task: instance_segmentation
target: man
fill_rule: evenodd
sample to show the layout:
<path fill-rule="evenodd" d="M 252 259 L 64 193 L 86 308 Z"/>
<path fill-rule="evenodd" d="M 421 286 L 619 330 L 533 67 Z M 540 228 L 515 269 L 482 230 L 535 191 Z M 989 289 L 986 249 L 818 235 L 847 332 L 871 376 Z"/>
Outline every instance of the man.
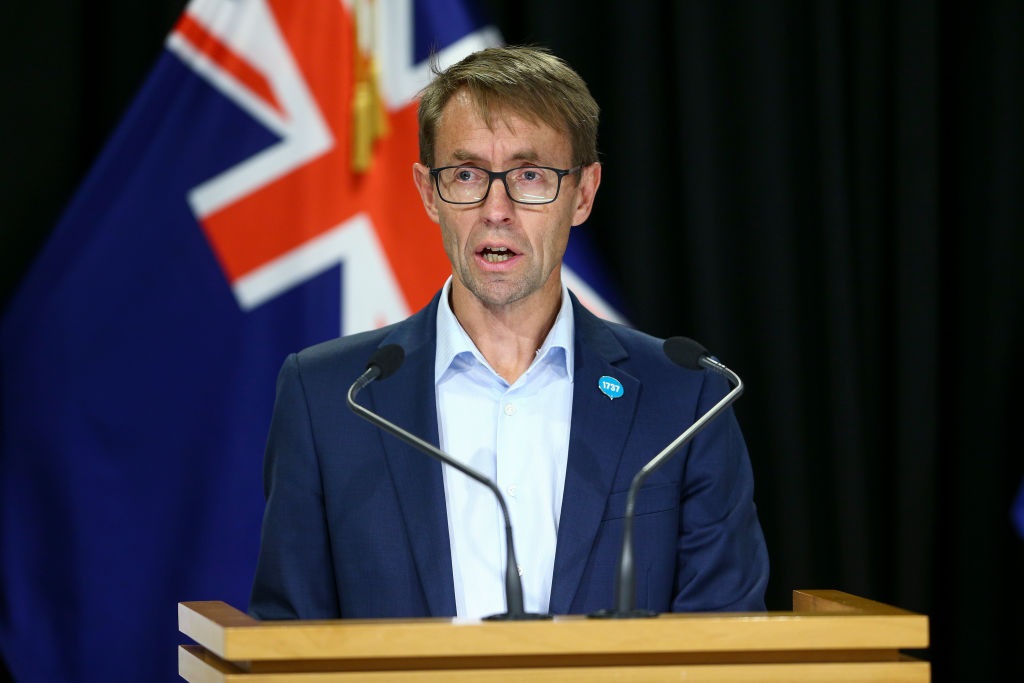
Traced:
<path fill-rule="evenodd" d="M 412 172 L 427 214 L 438 224 L 453 274 L 430 305 L 400 324 L 323 343 L 289 357 L 282 368 L 265 461 L 266 514 L 250 612 L 263 619 L 438 616 L 480 617 L 505 611 L 503 526 L 493 494 L 478 483 L 416 451 L 348 411 L 345 391 L 380 346 L 399 344 L 407 359 L 394 377 L 370 384 L 359 401 L 496 481 L 508 499 L 527 612 L 587 613 L 612 606 L 626 493 L 634 473 L 725 393 L 725 383 L 710 373 L 680 369 L 664 357 L 659 339 L 595 318 L 561 283 L 561 263 L 571 228 L 588 219 L 602 176 L 596 148 L 598 108 L 582 80 L 568 65 L 541 49 L 509 47 L 482 50 L 439 74 L 420 98 L 420 161 Z M 750 461 L 734 415 L 728 411 L 649 477 L 637 498 L 635 527 L 636 607 L 657 611 L 762 610 L 768 571 L 767 555 L 754 504 Z"/>

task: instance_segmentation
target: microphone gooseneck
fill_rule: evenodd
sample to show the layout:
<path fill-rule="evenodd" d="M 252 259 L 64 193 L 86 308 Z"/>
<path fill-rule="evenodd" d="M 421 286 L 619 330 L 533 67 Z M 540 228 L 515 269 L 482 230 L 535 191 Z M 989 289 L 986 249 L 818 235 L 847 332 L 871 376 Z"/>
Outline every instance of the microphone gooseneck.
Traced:
<path fill-rule="evenodd" d="M 691 339 L 684 337 L 671 337 L 664 342 L 663 351 L 670 360 L 685 368 L 697 370 L 702 368 L 714 371 L 725 376 L 734 388 L 638 471 L 634 477 L 628 490 L 623 522 L 623 539 L 615 585 L 615 608 L 611 610 L 602 610 L 589 616 L 600 618 L 621 618 L 652 617 L 656 614 L 648 610 L 638 610 L 635 606 L 636 581 L 633 551 L 633 528 L 635 501 L 638 492 L 647 477 L 672 457 L 681 447 L 692 439 L 717 416 L 743 393 L 744 385 L 739 376 L 727 367 L 711 357 L 703 346 Z"/>
<path fill-rule="evenodd" d="M 527 613 L 524 608 L 523 591 L 514 549 L 511 521 L 506 501 L 497 485 L 487 477 L 460 462 L 433 445 L 391 422 L 356 402 L 355 397 L 365 386 L 378 379 L 385 379 L 398 370 L 404 360 L 404 350 L 399 345 L 387 345 L 378 349 L 367 364 L 367 369 L 349 388 L 347 402 L 350 409 L 361 417 L 443 464 L 453 467 L 491 490 L 497 500 L 502 513 L 505 527 L 506 551 L 505 583 L 506 601 L 506 612 L 484 618 L 488 620 L 525 620 L 548 619 L 550 615 Z"/>

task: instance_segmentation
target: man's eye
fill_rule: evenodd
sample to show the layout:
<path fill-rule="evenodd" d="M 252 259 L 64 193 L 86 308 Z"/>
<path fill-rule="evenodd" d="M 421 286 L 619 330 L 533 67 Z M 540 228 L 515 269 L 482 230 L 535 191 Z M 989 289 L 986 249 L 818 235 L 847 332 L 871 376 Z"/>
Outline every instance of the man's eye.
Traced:
<path fill-rule="evenodd" d="M 543 169 L 530 167 L 525 167 L 517 171 L 514 176 L 514 181 L 519 184 L 537 184 L 545 181 L 546 179 Z"/>
<path fill-rule="evenodd" d="M 460 182 L 471 182 L 477 179 L 478 174 L 471 170 L 467 169 L 463 169 L 456 172 L 455 179 Z"/>

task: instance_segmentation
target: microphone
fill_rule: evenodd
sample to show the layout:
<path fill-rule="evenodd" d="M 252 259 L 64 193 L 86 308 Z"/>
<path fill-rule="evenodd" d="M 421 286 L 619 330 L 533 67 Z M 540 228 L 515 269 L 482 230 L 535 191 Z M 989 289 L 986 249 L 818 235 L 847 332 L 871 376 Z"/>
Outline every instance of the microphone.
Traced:
<path fill-rule="evenodd" d="M 515 554 L 510 517 L 505 499 L 496 484 L 484 475 L 460 462 L 431 444 L 357 403 L 354 398 L 365 386 L 378 379 L 385 379 L 398 370 L 404 360 L 404 351 L 401 346 L 392 344 L 381 347 L 371 357 L 364 372 L 349 388 L 347 399 L 348 405 L 356 414 L 429 456 L 454 468 L 485 486 L 494 493 L 504 518 L 506 546 L 505 587 L 506 597 L 506 613 L 488 616 L 485 620 L 528 620 L 549 619 L 550 615 L 525 612 L 521 579 L 517 571 L 518 565 Z"/>
<path fill-rule="evenodd" d="M 744 389 L 744 384 L 737 374 L 709 355 L 706 349 L 694 340 L 679 336 L 667 339 L 663 345 L 663 351 L 671 361 L 682 367 L 695 370 L 707 369 L 724 375 L 734 388 L 636 473 L 628 490 L 624 516 L 623 539 L 615 585 L 615 610 L 601 610 L 589 616 L 596 618 L 621 618 L 654 617 L 655 612 L 635 608 L 636 580 L 633 553 L 633 525 L 636 496 L 646 477 L 670 459 L 679 448 L 691 440 L 718 415 L 741 395 Z"/>

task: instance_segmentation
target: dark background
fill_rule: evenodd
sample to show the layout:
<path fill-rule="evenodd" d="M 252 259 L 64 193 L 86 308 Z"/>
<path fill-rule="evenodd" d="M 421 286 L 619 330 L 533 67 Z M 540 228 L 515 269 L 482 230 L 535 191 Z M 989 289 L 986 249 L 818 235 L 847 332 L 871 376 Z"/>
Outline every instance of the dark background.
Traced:
<path fill-rule="evenodd" d="M 749 389 L 737 406 L 754 461 L 758 504 L 772 559 L 769 609 L 789 610 L 793 588 L 836 588 L 931 615 L 932 641 L 928 654 L 936 681 L 1019 679 L 1024 641 L 1024 542 L 1012 529 L 1008 510 L 1024 475 L 1022 449 L 1010 428 L 1022 408 L 1015 389 L 1024 379 L 1024 207 L 1024 3 L 888 0 L 797 2 L 485 1 L 506 41 L 546 44 L 580 70 L 603 109 L 600 137 L 605 176 L 588 232 L 633 324 L 661 336 L 684 334 L 697 338 L 744 377 Z M 0 303 L 4 304 L 145 77 L 184 2 L 67 1 L 59 6 L 17 3 L 5 11 L 11 23 L 1 47 L 7 151 L 0 188 Z"/>

